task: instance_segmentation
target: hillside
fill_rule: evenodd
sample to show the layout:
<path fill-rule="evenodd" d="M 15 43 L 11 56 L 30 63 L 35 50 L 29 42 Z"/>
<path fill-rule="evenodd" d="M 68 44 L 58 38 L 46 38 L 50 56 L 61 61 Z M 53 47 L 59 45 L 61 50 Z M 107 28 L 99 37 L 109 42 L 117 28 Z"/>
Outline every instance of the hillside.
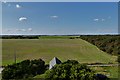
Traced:
<path fill-rule="evenodd" d="M 120 35 L 84 35 L 80 36 L 80 38 L 89 42 L 93 44 L 94 45 L 96 45 L 99 49 L 112 55 L 120 55 L 120 41 L 119 43 L 120 39 Z"/>
<path fill-rule="evenodd" d="M 14 62 L 14 54 L 16 54 L 17 62 L 27 59 L 31 59 L 40 58 L 44 60 L 47 63 L 54 57 L 56 56 L 57 57 L 62 61 L 67 61 L 65 60 L 71 59 L 79 61 L 81 63 L 97 63 L 95 62 L 105 63 L 114 62 L 116 58 L 116 57 L 110 55 L 100 50 L 95 46 L 81 39 L 3 39 L 2 46 L 2 51 L 3 65 L 10 64 Z"/>

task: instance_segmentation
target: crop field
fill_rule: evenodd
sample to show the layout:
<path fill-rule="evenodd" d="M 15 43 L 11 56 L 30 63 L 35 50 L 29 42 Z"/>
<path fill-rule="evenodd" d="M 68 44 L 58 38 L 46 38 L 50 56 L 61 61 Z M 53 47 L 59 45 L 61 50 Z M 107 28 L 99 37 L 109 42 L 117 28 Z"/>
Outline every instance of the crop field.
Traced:
<path fill-rule="evenodd" d="M 5 65 L 14 63 L 15 55 L 16 53 L 16 58 L 17 62 L 27 59 L 36 59 L 40 58 L 44 60 L 47 64 L 53 57 L 58 57 L 61 61 L 65 61 L 69 59 L 72 60 L 76 60 L 80 62 L 81 63 L 115 63 L 115 62 L 117 58 L 114 56 L 112 56 L 100 50 L 95 46 L 81 39 L 51 39 L 47 38 L 45 39 L 3 39 L 2 42 L 2 65 Z"/>

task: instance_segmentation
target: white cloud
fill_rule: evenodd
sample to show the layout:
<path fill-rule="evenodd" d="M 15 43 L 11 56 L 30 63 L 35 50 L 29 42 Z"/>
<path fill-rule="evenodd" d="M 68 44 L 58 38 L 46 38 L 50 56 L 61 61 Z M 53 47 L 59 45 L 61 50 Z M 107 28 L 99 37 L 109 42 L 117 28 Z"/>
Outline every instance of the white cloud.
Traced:
<path fill-rule="evenodd" d="M 21 17 L 20 16 L 19 21 L 23 21 L 28 19 L 25 17 Z"/>
<path fill-rule="evenodd" d="M 8 30 L 8 32 L 12 30 L 8 29 L 7 32 Z"/>
<path fill-rule="evenodd" d="M 32 28 L 28 28 L 28 31 L 32 31 Z"/>
<path fill-rule="evenodd" d="M 21 29 L 21 31 L 25 32 L 27 30 L 25 29 Z"/>
<path fill-rule="evenodd" d="M 22 7 L 18 4 L 16 4 L 16 8 L 20 8 Z"/>
<path fill-rule="evenodd" d="M 29 29 L 17 29 L 14 31 L 22 31 L 23 32 L 32 31 L 32 28 L 27 28 Z"/>
<path fill-rule="evenodd" d="M 96 18 L 95 20 L 94 18 L 94 21 L 98 21 L 100 20 Z"/>
<path fill-rule="evenodd" d="M 101 21 L 105 21 L 105 19 L 101 19 Z"/>
<path fill-rule="evenodd" d="M 105 21 L 105 19 L 104 18 L 100 19 L 97 18 L 93 19 L 93 20 L 97 22 L 100 21 Z"/>
<path fill-rule="evenodd" d="M 21 31 L 21 29 L 16 29 L 16 31 Z"/>
<path fill-rule="evenodd" d="M 7 1 L 3 1 L 3 3 L 7 3 Z"/>
<path fill-rule="evenodd" d="M 21 31 L 25 32 L 27 30 L 25 29 L 16 29 L 16 31 Z"/>
<path fill-rule="evenodd" d="M 54 16 L 56 15 L 52 16 L 49 17 L 53 18 L 58 18 L 58 16 Z"/>

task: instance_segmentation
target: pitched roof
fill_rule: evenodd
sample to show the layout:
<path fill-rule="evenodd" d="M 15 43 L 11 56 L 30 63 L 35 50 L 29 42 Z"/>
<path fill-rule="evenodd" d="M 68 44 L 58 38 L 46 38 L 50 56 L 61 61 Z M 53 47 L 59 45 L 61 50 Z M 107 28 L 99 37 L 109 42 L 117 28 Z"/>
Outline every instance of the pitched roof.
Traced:
<path fill-rule="evenodd" d="M 50 69 L 56 64 L 60 64 L 62 62 L 56 57 L 55 57 L 50 61 L 49 65 L 49 69 Z"/>

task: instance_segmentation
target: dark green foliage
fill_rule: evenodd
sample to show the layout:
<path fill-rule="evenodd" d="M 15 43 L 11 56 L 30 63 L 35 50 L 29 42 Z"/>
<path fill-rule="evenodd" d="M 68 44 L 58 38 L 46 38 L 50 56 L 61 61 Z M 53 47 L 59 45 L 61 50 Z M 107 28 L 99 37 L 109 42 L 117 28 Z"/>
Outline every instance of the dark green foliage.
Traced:
<path fill-rule="evenodd" d="M 118 57 L 118 61 L 120 64 L 120 54 Z"/>
<path fill-rule="evenodd" d="M 25 35 L 4 35 L 1 37 L 0 38 L 5 39 L 39 39 L 39 36 L 37 35 L 29 35 L 31 36 Z"/>
<path fill-rule="evenodd" d="M 14 80 L 12 79 L 19 80 L 19 79 L 26 80 L 34 80 L 33 77 L 37 75 L 39 75 L 45 72 L 45 77 L 41 80 L 100 80 L 99 77 L 101 78 L 101 76 L 97 77 L 94 71 L 93 71 L 88 67 L 86 66 L 88 65 L 83 64 L 79 64 L 78 61 L 73 60 L 69 60 L 60 64 L 55 65 L 51 70 L 47 70 L 46 73 L 45 71 L 47 66 L 48 68 L 48 65 L 45 65 L 44 61 L 43 61 L 40 59 L 36 60 L 25 60 L 19 63 L 11 65 L 9 65 L 6 67 L 5 68 L 2 72 L 2 78 L 3 78 L 2 80 L 10 79 Z M 105 78 L 104 80 L 106 80 Z"/>
<path fill-rule="evenodd" d="M 50 70 L 46 71 L 45 75 L 46 73 L 45 78 L 47 78 L 49 80 L 95 80 L 96 78 L 94 71 L 93 72 L 90 68 L 83 64 L 79 64 L 77 61 L 73 60 L 69 60 L 61 64 L 56 65 Z"/>
<path fill-rule="evenodd" d="M 45 69 L 45 62 L 41 59 L 37 59 L 39 60 L 30 60 L 32 61 L 28 60 L 25 60 L 19 63 L 11 65 L 6 66 L 4 70 L 2 72 L 2 78 L 5 79 L 18 79 L 29 78 L 35 76 L 35 75 L 44 73 Z"/>
<path fill-rule="evenodd" d="M 78 61 L 74 60 L 66 60 L 68 61 L 61 63 L 64 64 L 69 64 L 73 65 L 78 64 Z"/>
<path fill-rule="evenodd" d="M 96 74 L 97 77 L 96 80 L 112 80 L 108 78 L 106 78 L 108 77 L 102 74 Z"/>
<path fill-rule="evenodd" d="M 95 45 L 100 49 L 103 51 L 104 51 L 112 55 L 119 55 L 120 53 L 120 36 L 118 35 L 85 35 L 87 36 L 84 35 L 82 36 L 80 36 L 80 38 L 85 40 Z"/>
<path fill-rule="evenodd" d="M 71 37 L 68 39 L 75 39 L 75 37 Z"/>

